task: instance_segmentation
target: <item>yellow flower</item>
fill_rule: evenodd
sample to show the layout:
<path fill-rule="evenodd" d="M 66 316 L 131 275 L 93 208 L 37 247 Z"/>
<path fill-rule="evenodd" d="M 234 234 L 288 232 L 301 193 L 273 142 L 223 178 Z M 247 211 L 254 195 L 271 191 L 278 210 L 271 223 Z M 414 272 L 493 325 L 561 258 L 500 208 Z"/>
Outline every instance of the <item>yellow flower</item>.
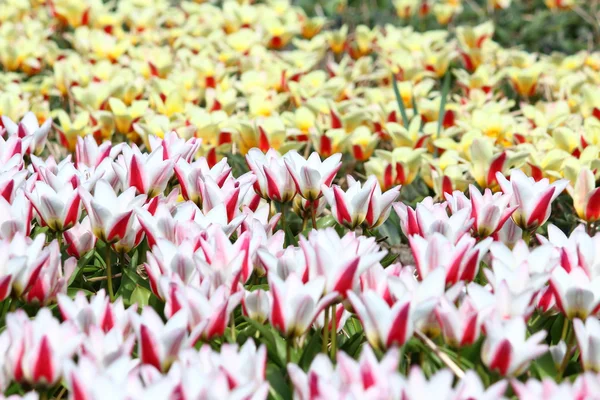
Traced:
<path fill-rule="evenodd" d="M 373 152 L 377 146 L 379 139 L 377 135 L 372 133 L 368 127 L 360 126 L 350 135 L 349 144 L 351 147 L 354 158 L 358 161 L 366 161 L 372 156 Z"/>
<path fill-rule="evenodd" d="M 69 116 L 63 109 L 57 109 L 52 112 L 53 117 L 57 118 L 60 126 L 61 127 L 57 128 L 61 144 L 71 152 L 75 151 L 78 136 L 85 136 L 88 132 L 90 124 L 90 115 L 86 111 L 78 113 L 72 121 Z"/>
<path fill-rule="evenodd" d="M 278 112 L 280 106 L 286 101 L 287 95 L 264 91 L 251 95 L 248 100 L 249 106 L 249 113 L 251 117 L 261 116 L 266 117 Z"/>
<path fill-rule="evenodd" d="M 394 0 L 393 5 L 399 18 L 408 19 L 415 14 L 416 11 L 419 6 L 420 2 L 419 0 Z"/>
<path fill-rule="evenodd" d="M 338 129 L 328 129 L 322 132 L 318 131 L 311 135 L 312 144 L 314 149 L 318 152 L 321 157 L 328 157 L 333 154 L 338 153 L 344 153 L 347 147 L 347 143 L 350 136 L 344 129 L 336 128 Z"/>
<path fill-rule="evenodd" d="M 528 67 L 510 67 L 506 70 L 514 89 L 519 95 L 527 97 L 535 95 L 539 78 L 542 73 L 544 67 L 541 63 L 537 63 Z"/>
<path fill-rule="evenodd" d="M 176 115 L 176 114 L 183 113 L 185 109 L 185 103 L 182 97 L 178 91 L 174 90 L 170 92 L 165 96 L 163 93 L 151 93 L 149 106 L 159 113 L 165 115 L 170 118 Z"/>
<path fill-rule="evenodd" d="M 481 188 L 489 188 L 493 189 L 497 188 L 496 172 L 500 172 L 506 174 L 511 167 L 519 166 L 522 161 L 528 156 L 527 152 L 512 153 L 506 150 L 499 151 L 495 148 L 493 140 L 485 138 L 474 139 L 470 147 L 470 157 L 469 172 Z"/>
<path fill-rule="evenodd" d="M 348 31 L 348 25 L 343 25 L 339 30 L 335 31 L 329 31 L 325 33 L 327 41 L 331 50 L 335 54 L 341 54 L 344 50 L 346 42 Z"/>
<path fill-rule="evenodd" d="M 109 100 L 110 109 L 114 116 L 116 128 L 118 132 L 126 135 L 132 132 L 133 130 L 132 124 L 138 120 L 147 110 L 149 105 L 148 101 L 134 101 L 132 105 L 129 107 L 119 99 L 112 97 Z"/>
<path fill-rule="evenodd" d="M 575 6 L 577 1 L 578 0 L 544 0 L 545 5 L 549 8 L 552 9 L 558 9 L 560 10 L 569 9 Z"/>
<path fill-rule="evenodd" d="M 587 222 L 594 222 L 600 219 L 600 189 L 595 187 L 596 180 L 595 173 L 588 168 L 582 168 L 579 173 L 572 187 L 573 182 L 567 186 L 567 191 L 572 198 L 574 208 L 579 218 Z"/>
<path fill-rule="evenodd" d="M 399 147 L 392 151 L 380 150 L 375 150 L 375 156 L 365 163 L 365 171 L 367 175 L 372 175 L 376 176 L 384 191 L 396 185 L 408 185 L 415 179 L 419 171 L 425 149 L 415 149 L 407 147 Z"/>

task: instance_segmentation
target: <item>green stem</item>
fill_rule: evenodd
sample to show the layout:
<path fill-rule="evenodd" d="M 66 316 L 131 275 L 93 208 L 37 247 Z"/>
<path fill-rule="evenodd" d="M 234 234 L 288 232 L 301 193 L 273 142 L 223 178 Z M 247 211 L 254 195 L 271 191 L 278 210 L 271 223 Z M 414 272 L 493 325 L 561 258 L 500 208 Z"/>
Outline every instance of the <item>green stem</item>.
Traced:
<path fill-rule="evenodd" d="M 56 237 L 57 243 L 58 241 L 59 252 L 63 251 L 62 250 L 62 234 L 58 232 L 57 231 Z"/>
<path fill-rule="evenodd" d="M 272 200 L 269 199 L 267 202 L 268 202 L 269 208 L 269 212 L 268 217 L 269 215 L 269 221 L 272 218 L 273 214 L 273 205 Z"/>
<path fill-rule="evenodd" d="M 316 218 L 316 213 L 318 205 L 318 201 L 311 201 L 311 217 L 313 229 L 317 229 Z"/>
<path fill-rule="evenodd" d="M 561 340 L 565 341 L 566 344 L 566 342 L 568 329 L 569 327 L 569 319 L 565 317 L 563 324 L 563 327 L 561 335 Z"/>
<path fill-rule="evenodd" d="M 323 331 L 323 335 L 322 352 L 326 354 L 327 354 L 328 337 L 329 329 L 328 330 L 329 324 L 329 307 L 326 307 L 325 310 L 324 322 Z"/>
<path fill-rule="evenodd" d="M 308 219 L 306 216 L 304 216 L 302 222 L 301 232 L 305 232 L 303 231 L 305 230 L 307 225 Z"/>
<path fill-rule="evenodd" d="M 569 331 L 570 321 L 566 318 L 563 327 L 562 337 L 567 345 L 565 354 L 560 366 L 557 372 L 556 379 L 557 382 L 561 382 L 563 378 L 563 375 L 568 365 L 571 358 L 572 350 L 574 340 L 575 336 L 571 329 Z"/>
<path fill-rule="evenodd" d="M 522 234 L 522 238 L 529 247 L 531 241 L 532 235 L 533 234 L 529 231 L 524 230 Z"/>
<path fill-rule="evenodd" d="M 66 388 L 63 386 L 58 394 L 56 398 L 56 400 L 61 400 L 66 391 Z"/>
<path fill-rule="evenodd" d="M 292 344 L 292 338 L 288 338 L 286 341 L 286 362 L 288 365 L 291 361 L 291 357 Z"/>
<path fill-rule="evenodd" d="M 281 227 L 282 229 L 285 233 L 286 225 L 286 203 L 281 203 L 281 219 L 280 217 Z"/>
<path fill-rule="evenodd" d="M 336 358 L 337 344 L 337 326 L 336 305 L 332 305 L 331 307 L 332 313 L 332 320 L 331 341 L 331 347 L 330 352 L 331 358 L 334 363 Z"/>
<path fill-rule="evenodd" d="M 110 244 L 106 243 L 105 262 L 106 266 L 107 282 L 107 286 L 109 297 L 111 302 L 114 301 L 114 295 L 112 277 L 112 270 L 111 253 L 111 249 Z"/>
<path fill-rule="evenodd" d="M 236 333 L 235 324 L 235 320 L 233 312 L 232 311 L 230 324 L 231 328 L 231 335 L 232 343 L 235 343 L 236 341 Z"/>

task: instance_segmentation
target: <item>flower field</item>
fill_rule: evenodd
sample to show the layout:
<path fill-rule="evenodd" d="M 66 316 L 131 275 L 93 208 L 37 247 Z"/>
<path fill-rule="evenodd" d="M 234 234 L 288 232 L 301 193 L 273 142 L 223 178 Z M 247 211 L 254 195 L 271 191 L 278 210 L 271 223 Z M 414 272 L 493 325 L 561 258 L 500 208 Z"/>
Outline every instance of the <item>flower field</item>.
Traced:
<path fill-rule="evenodd" d="M 109 399 L 238 400 L 399 399 L 600 399 L 600 123 L 600 50 L 600 2 L 568 0 L 524 1 L 396 0 L 389 4 L 388 23 L 358 24 L 346 14 L 356 1 L 300 7 L 287 0 L 202 2 L 155 0 L 2 0 L 0 10 L 0 399 Z M 538 24 L 535 13 L 551 16 L 566 48 L 586 37 L 587 47 L 565 52 L 543 51 L 553 40 L 532 40 L 527 23 Z M 513 9 L 536 11 L 519 17 L 514 34 L 528 43 L 510 42 L 505 23 Z M 468 12 L 480 18 L 469 24 Z"/>

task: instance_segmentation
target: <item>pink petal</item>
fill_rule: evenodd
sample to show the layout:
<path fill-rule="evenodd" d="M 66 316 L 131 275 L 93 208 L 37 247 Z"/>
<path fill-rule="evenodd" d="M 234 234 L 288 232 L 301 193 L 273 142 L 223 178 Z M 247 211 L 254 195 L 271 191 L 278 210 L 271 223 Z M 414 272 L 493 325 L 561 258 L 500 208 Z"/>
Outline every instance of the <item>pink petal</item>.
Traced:
<path fill-rule="evenodd" d="M 497 370 L 503 377 L 507 373 L 510 366 L 511 359 L 512 355 L 512 347 L 508 339 L 504 339 L 500 345 L 497 348 L 489 367 L 492 370 Z"/>
<path fill-rule="evenodd" d="M 139 341 L 140 349 L 140 359 L 143 364 L 149 364 L 155 367 L 160 371 L 161 367 L 160 359 L 157 350 L 158 345 L 150 330 L 146 325 L 142 324 L 140 328 L 140 337 Z"/>
<path fill-rule="evenodd" d="M 34 362 L 32 377 L 34 382 L 41 382 L 43 378 L 46 383 L 53 383 L 54 379 L 55 372 L 54 367 L 52 360 L 52 350 L 50 346 L 49 340 L 47 336 L 43 336 L 41 340 L 39 351 L 36 358 Z"/>

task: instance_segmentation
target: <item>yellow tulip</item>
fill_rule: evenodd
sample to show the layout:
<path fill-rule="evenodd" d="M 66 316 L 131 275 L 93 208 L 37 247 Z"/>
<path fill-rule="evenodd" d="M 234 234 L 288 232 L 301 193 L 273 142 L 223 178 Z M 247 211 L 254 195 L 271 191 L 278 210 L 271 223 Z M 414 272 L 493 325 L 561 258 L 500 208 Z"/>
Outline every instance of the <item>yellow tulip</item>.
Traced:
<path fill-rule="evenodd" d="M 114 116 L 116 128 L 119 133 L 125 134 L 131 133 L 133 130 L 132 124 L 138 120 L 147 110 L 149 105 L 148 101 L 134 101 L 132 105 L 129 107 L 119 99 L 112 97 L 108 100 L 110 109 Z"/>
<path fill-rule="evenodd" d="M 60 127 L 57 127 L 61 144 L 69 151 L 71 152 L 75 151 L 78 136 L 84 136 L 89 133 L 90 123 L 91 122 L 89 113 L 85 111 L 78 113 L 72 121 L 71 117 L 62 109 L 57 109 L 52 112 L 53 117 L 57 118 Z"/>

